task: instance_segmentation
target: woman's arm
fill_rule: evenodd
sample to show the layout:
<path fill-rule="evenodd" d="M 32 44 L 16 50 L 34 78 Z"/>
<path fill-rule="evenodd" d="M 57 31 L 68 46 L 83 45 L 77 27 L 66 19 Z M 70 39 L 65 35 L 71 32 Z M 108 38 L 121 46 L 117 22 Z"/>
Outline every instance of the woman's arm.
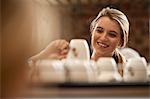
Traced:
<path fill-rule="evenodd" d="M 50 43 L 46 48 L 36 55 L 31 57 L 29 60 L 32 60 L 33 62 L 41 59 L 57 59 L 62 60 L 60 59 L 66 58 L 69 48 L 69 44 L 66 40 L 60 39 L 59 40 L 55 40 Z"/>

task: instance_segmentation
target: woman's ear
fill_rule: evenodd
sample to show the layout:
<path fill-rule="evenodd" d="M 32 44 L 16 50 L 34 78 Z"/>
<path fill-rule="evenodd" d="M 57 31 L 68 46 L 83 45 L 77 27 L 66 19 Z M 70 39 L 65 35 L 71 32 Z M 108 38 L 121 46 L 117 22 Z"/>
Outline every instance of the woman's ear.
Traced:
<path fill-rule="evenodd" d="M 118 45 L 119 49 L 120 48 L 122 47 L 124 42 L 123 41 L 122 39 L 121 39 Z"/>
<path fill-rule="evenodd" d="M 93 26 L 90 30 L 91 33 L 91 35 L 94 29 Z"/>

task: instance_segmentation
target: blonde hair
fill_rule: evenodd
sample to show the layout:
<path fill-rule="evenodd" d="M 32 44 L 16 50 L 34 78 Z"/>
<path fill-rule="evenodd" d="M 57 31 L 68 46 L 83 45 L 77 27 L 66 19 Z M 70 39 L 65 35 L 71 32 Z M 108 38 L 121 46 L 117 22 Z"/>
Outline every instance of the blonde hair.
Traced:
<path fill-rule="evenodd" d="M 107 7 L 108 8 L 103 8 L 99 13 L 97 17 L 92 21 L 90 28 L 91 34 L 96 25 L 98 20 L 103 16 L 107 16 L 111 19 L 115 20 L 119 23 L 121 30 L 121 37 L 122 43 L 120 47 L 123 47 L 121 48 L 125 47 L 127 42 L 128 42 L 129 28 L 129 22 L 125 14 L 120 11 L 119 10 Z M 126 59 L 125 58 L 120 52 L 118 49 L 119 48 L 116 48 L 112 57 L 116 60 L 117 63 L 120 63 L 124 65 L 126 63 Z"/>
<path fill-rule="evenodd" d="M 121 28 L 121 32 L 122 30 L 121 34 L 121 38 L 123 42 L 121 46 L 121 47 L 125 47 L 127 42 L 128 42 L 129 27 L 129 22 L 125 14 L 124 14 L 120 11 L 119 10 L 107 7 L 108 8 L 103 8 L 102 11 L 100 11 L 98 15 L 92 22 L 90 26 L 90 31 L 92 32 L 96 24 L 100 17 L 105 16 L 107 16 L 112 19 L 117 21 L 119 24 Z"/>

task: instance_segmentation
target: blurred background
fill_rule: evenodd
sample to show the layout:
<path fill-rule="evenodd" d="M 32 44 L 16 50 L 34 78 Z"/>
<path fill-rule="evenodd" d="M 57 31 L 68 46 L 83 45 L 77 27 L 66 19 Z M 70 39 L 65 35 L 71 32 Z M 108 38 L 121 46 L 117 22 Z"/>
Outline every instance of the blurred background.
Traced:
<path fill-rule="evenodd" d="M 15 88 L 22 89 L 23 85 L 25 82 L 24 76 L 27 68 L 26 63 L 28 58 L 38 53 L 44 48 L 53 40 L 62 38 L 69 41 L 74 38 L 83 38 L 87 40 L 90 45 L 90 37 L 91 35 L 89 29 L 91 21 L 96 17 L 100 10 L 104 7 L 110 6 L 116 8 L 120 10 L 126 14 L 129 20 L 130 24 L 130 32 L 129 41 L 127 46 L 132 48 L 138 51 L 140 55 L 146 58 L 148 62 L 150 61 L 149 44 L 150 41 L 149 36 L 149 5 L 150 5 L 149 0 L 1 0 L 1 13 L 0 18 L 1 26 L 0 31 L 1 29 L 1 37 L 0 41 L 1 49 L 1 75 L 2 75 L 1 79 L 2 95 L 7 96 L 15 95 L 16 93 L 14 90 Z"/>

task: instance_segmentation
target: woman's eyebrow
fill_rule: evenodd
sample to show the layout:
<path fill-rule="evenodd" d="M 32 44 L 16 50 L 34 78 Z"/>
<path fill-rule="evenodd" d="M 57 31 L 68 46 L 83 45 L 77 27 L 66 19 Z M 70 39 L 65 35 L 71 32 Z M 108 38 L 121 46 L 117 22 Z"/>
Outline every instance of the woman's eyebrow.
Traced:
<path fill-rule="evenodd" d="M 119 33 L 113 30 L 110 30 L 110 32 L 112 32 L 116 34 L 120 34 Z"/>
<path fill-rule="evenodd" d="M 97 28 L 102 29 L 103 29 L 101 26 L 97 26 Z"/>
<path fill-rule="evenodd" d="M 110 32 L 112 32 L 118 35 L 119 33 L 114 30 L 110 30 Z M 98 29 L 105 29 L 100 26 L 95 27 Z"/>

